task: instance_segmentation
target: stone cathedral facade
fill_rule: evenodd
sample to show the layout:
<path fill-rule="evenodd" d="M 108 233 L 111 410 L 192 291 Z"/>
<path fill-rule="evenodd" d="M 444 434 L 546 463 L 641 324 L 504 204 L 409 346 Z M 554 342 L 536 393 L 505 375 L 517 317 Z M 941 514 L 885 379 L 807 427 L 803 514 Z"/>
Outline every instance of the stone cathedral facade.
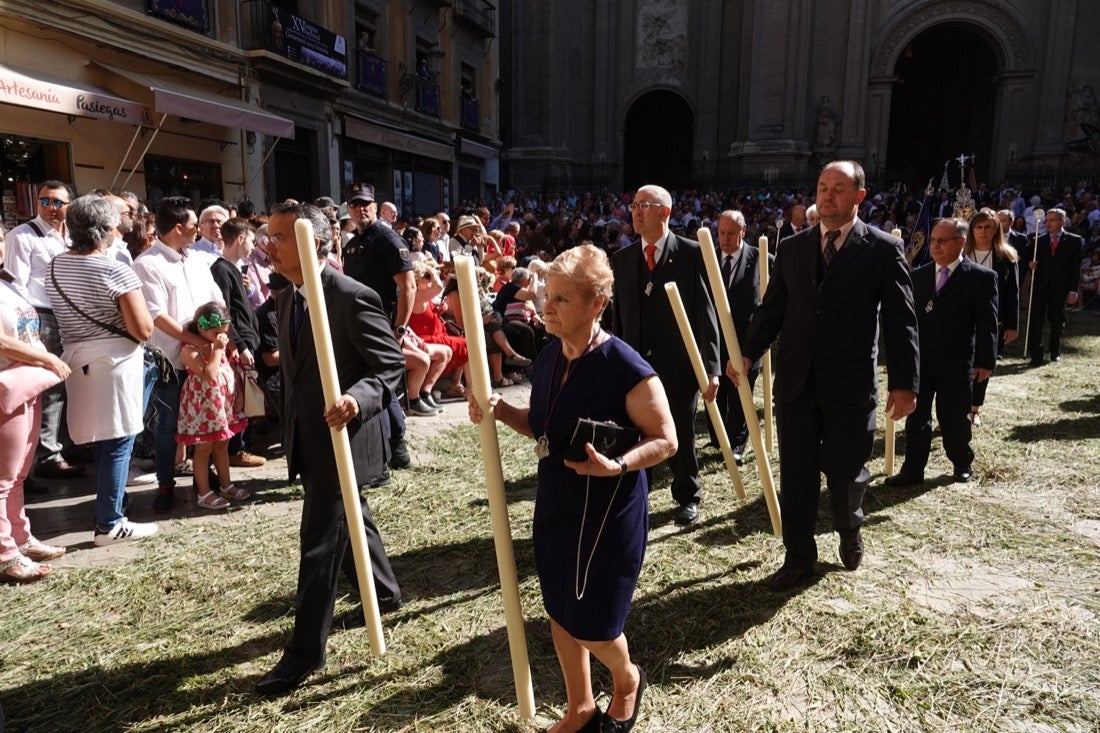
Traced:
<path fill-rule="evenodd" d="M 1079 177 L 1100 171 L 1100 42 L 1100 2 L 1085 0 L 518 0 L 500 5 L 502 179 L 516 189 L 548 187 L 628 189 L 647 181 L 697 187 L 802 181 L 825 160 L 839 156 L 859 159 L 878 181 L 920 185 L 941 173 L 960 154 L 973 156 L 979 179 L 993 184 L 1014 177 Z"/>

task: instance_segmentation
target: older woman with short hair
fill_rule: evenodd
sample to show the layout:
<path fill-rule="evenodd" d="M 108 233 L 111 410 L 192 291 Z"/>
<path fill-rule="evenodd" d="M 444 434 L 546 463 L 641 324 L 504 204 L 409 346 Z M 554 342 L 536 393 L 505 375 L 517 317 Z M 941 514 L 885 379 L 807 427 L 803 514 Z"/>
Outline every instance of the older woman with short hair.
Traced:
<path fill-rule="evenodd" d="M 69 204 L 67 220 L 72 246 L 52 260 L 45 285 L 58 322 L 64 351 L 62 357 L 73 371 L 66 385 L 68 396 L 67 427 L 75 444 L 94 443 L 97 484 L 93 544 L 102 546 L 156 534 L 156 524 L 131 522 L 123 513 L 123 502 L 131 451 L 136 435 L 142 431 L 143 400 L 146 366 L 141 343 L 152 336 L 153 321 L 141 290 L 141 282 L 131 267 L 104 255 L 114 238 L 120 214 L 113 204 L 96 196 L 82 196 Z"/>
<path fill-rule="evenodd" d="M 630 731 L 636 720 L 646 681 L 641 669 L 632 661 L 623 631 L 644 556 L 649 525 L 646 470 L 673 455 L 678 445 L 663 386 L 650 365 L 629 345 L 601 328 L 599 319 L 612 294 L 612 272 L 605 252 L 591 245 L 582 245 L 561 254 L 548 268 L 544 315 L 547 331 L 558 337 L 541 351 L 530 373 L 532 386 L 528 406 L 513 406 L 494 393 L 489 400 L 493 416 L 514 430 L 537 441 L 538 481 L 533 524 L 533 543 L 540 586 L 566 688 L 568 708 L 554 731 Z M 588 441 L 584 446 L 586 461 L 570 461 L 564 457 L 581 417 L 637 429 L 640 439 L 619 455 L 603 455 Z M 607 711 L 601 714 L 593 698 L 590 659 L 593 655 L 611 671 L 614 689 Z M 475 424 L 482 419 L 482 409 L 471 399 L 469 416 Z"/>

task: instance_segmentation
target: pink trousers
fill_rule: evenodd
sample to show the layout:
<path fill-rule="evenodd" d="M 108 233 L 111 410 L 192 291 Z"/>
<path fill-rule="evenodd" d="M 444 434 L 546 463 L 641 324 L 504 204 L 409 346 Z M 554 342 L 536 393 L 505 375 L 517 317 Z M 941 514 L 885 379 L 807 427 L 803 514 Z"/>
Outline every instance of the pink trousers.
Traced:
<path fill-rule="evenodd" d="M 15 558 L 19 553 L 18 547 L 32 539 L 30 524 L 24 508 L 24 482 L 32 466 L 36 447 L 42 410 L 40 401 L 36 399 L 13 415 L 0 415 L 0 563 Z"/>

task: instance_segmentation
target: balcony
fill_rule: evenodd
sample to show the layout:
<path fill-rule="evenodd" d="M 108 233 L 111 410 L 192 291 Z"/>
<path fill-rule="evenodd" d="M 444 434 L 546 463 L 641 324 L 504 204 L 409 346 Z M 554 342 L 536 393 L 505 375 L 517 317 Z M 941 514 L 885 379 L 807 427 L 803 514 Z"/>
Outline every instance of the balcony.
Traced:
<path fill-rule="evenodd" d="M 496 38 L 496 7 L 486 0 L 455 0 L 455 9 L 454 14 L 457 21 L 463 21 L 468 25 L 472 27 L 484 36 L 490 38 Z"/>
<path fill-rule="evenodd" d="M 323 75 L 344 81 L 348 78 L 347 57 L 344 51 L 344 39 L 331 31 L 274 5 L 266 0 L 243 0 L 241 4 L 242 27 L 241 32 L 242 46 L 255 59 L 258 55 L 277 56 L 310 68 Z"/>
<path fill-rule="evenodd" d="M 440 85 L 434 81 L 422 79 L 417 79 L 416 84 L 416 110 L 421 113 L 427 115 L 437 118 L 441 117 L 440 106 Z"/>
<path fill-rule="evenodd" d="M 480 132 L 480 104 L 478 100 L 463 97 L 461 100 L 461 127 L 466 130 L 474 132 Z"/>
<path fill-rule="evenodd" d="M 362 50 L 358 50 L 358 74 L 356 82 L 356 88 L 371 95 L 384 99 L 388 99 L 388 62 L 372 53 Z"/>

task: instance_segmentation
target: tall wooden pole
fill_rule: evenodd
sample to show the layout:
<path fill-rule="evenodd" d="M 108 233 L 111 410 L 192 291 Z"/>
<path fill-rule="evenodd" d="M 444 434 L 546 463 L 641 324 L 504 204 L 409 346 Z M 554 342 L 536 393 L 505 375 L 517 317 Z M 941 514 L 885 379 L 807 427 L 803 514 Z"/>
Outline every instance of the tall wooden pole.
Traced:
<path fill-rule="evenodd" d="M 535 707 L 513 545 L 507 508 L 496 423 L 492 417 L 489 405 L 491 385 L 484 331 L 481 327 L 482 318 L 473 258 L 457 255 L 453 258 L 459 287 L 463 321 L 467 326 L 465 335 L 469 354 L 469 372 L 474 396 L 484 416 L 479 425 L 479 436 L 486 481 L 495 550 L 503 600 L 512 667 L 520 715 L 527 720 L 535 716 Z"/>

